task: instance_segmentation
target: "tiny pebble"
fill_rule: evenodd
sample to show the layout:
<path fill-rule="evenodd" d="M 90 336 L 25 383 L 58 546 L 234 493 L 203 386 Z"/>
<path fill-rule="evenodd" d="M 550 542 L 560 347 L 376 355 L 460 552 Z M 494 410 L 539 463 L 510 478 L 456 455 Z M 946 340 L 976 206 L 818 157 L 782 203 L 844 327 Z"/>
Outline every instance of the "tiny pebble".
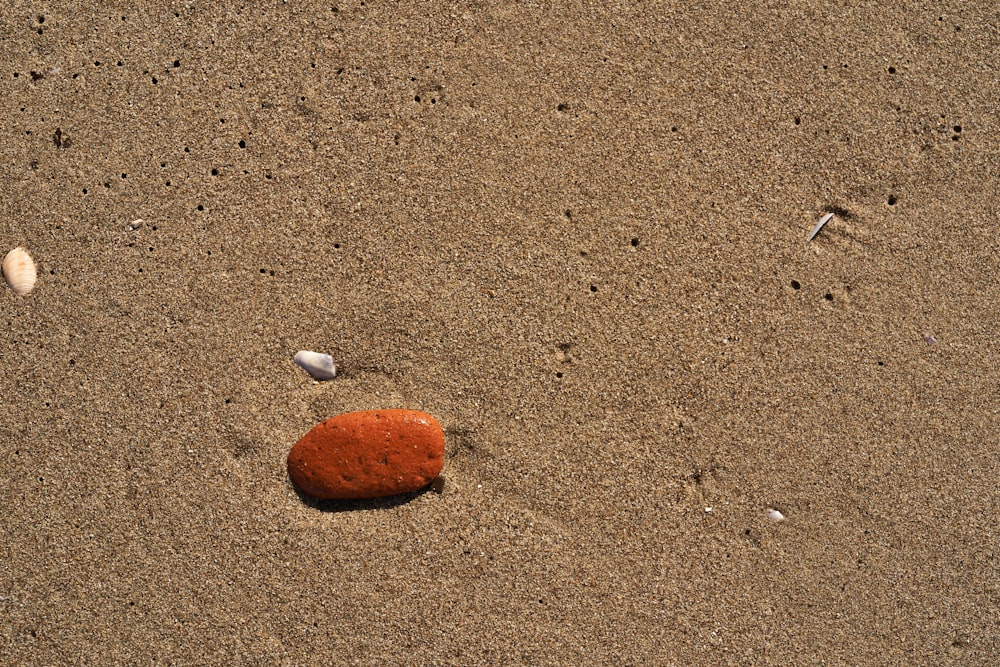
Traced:
<path fill-rule="evenodd" d="M 144 221 L 141 219 L 136 219 L 126 225 L 128 229 L 133 231 L 139 229 L 142 225 Z"/>
<path fill-rule="evenodd" d="M 434 482 L 443 468 L 444 440 L 443 431 L 434 417 L 424 412 L 397 409 L 356 412 L 335 416 L 317 425 L 296 443 L 288 455 L 287 466 L 292 481 L 304 493 L 323 499 L 358 499 L 388 496 L 416 491 Z"/>
<path fill-rule="evenodd" d="M 772 521 L 776 522 L 780 522 L 785 519 L 784 515 L 779 511 L 773 508 L 768 510 L 768 518 Z"/>
<path fill-rule="evenodd" d="M 446 486 L 446 481 L 443 477 L 439 476 L 432 482 L 430 486 L 431 490 L 440 495 L 444 493 Z"/>

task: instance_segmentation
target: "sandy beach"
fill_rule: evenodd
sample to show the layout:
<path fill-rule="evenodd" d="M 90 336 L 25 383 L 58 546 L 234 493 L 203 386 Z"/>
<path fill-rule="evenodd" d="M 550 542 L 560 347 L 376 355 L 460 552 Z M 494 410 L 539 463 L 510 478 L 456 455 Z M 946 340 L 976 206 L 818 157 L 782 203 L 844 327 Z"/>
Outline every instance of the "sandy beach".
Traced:
<path fill-rule="evenodd" d="M 23 245 L 38 264 L 37 286 L 26 296 L 0 286 L 0 665 L 993 665 L 1000 654 L 1000 317 L 1000 180 L 1000 18 L 994 2 L 838 5 L 834 3 L 484 2 L 209 3 L 156 1 L 138 4 L 15 3 L 0 11 L 0 254 Z M 295 491 L 285 467 L 289 449 L 318 422 L 344 412 L 407 407 L 433 414 L 445 430 L 444 489 L 369 501 L 316 501 Z M 298 349 L 332 354 L 337 378 L 318 384 L 292 362 Z M 810 243 L 806 238 L 826 213 L 834 214 Z"/>

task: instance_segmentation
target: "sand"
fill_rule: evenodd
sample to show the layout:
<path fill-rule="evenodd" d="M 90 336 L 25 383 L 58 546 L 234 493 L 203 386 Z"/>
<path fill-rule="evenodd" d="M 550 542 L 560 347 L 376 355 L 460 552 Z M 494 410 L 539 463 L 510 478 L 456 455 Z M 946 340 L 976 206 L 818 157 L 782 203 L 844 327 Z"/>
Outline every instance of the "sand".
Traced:
<path fill-rule="evenodd" d="M 23 244 L 39 263 L 38 287 L 24 298 L 0 289 L 0 663 L 7 665 L 987 665 L 1000 653 L 998 269 L 1000 38 L 995 2 L 871 4 L 850 10 L 820 3 L 366 2 L 322 3 L 146 3 L 142 8 L 58 2 L 3 8 L 0 24 L 0 252 Z M 443 490 L 362 503 L 309 501 L 291 487 L 284 460 L 295 441 L 321 420 L 345 411 L 402 407 L 432 412 L 447 432 Z M 316 384 L 291 361 L 298 349 L 332 353 L 341 371 L 336 380 Z M 836 214 L 810 244 L 805 239 L 826 211 Z"/>

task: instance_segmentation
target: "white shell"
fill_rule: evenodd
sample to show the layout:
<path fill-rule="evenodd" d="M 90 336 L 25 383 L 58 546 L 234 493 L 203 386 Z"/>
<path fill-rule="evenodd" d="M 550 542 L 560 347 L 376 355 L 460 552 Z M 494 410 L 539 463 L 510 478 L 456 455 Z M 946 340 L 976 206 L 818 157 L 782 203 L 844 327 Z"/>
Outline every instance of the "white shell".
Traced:
<path fill-rule="evenodd" d="M 833 213 L 827 213 L 822 217 L 812 231 L 807 240 L 807 242 L 811 242 L 814 238 L 828 221 L 833 218 Z"/>
<path fill-rule="evenodd" d="M 768 510 L 768 518 L 772 521 L 776 522 L 780 522 L 785 519 L 784 515 L 779 511 L 773 508 Z"/>
<path fill-rule="evenodd" d="M 2 262 L 2 273 L 9 287 L 16 293 L 20 295 L 28 294 L 34 287 L 37 275 L 35 264 L 28 252 L 21 247 L 17 247 L 6 254 Z"/>
<path fill-rule="evenodd" d="M 314 378 L 318 380 L 326 380 L 333 379 L 336 374 L 336 369 L 331 355 L 308 351 L 298 351 L 294 357 L 295 363 L 305 370 Z"/>

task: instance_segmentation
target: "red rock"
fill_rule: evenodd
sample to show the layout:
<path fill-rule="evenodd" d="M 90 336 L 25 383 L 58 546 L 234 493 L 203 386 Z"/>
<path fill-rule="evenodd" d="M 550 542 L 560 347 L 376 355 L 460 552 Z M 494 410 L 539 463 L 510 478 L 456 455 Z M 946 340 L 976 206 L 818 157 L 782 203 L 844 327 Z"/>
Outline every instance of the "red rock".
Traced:
<path fill-rule="evenodd" d="M 431 483 L 439 474 L 443 466 L 444 440 L 442 429 L 433 416 L 419 411 L 394 409 L 357 412 L 335 416 L 317 425 L 294 445 L 288 457 L 288 472 L 296 486 L 307 494 L 324 499 L 355 499 L 381 497 L 415 491 Z"/>

